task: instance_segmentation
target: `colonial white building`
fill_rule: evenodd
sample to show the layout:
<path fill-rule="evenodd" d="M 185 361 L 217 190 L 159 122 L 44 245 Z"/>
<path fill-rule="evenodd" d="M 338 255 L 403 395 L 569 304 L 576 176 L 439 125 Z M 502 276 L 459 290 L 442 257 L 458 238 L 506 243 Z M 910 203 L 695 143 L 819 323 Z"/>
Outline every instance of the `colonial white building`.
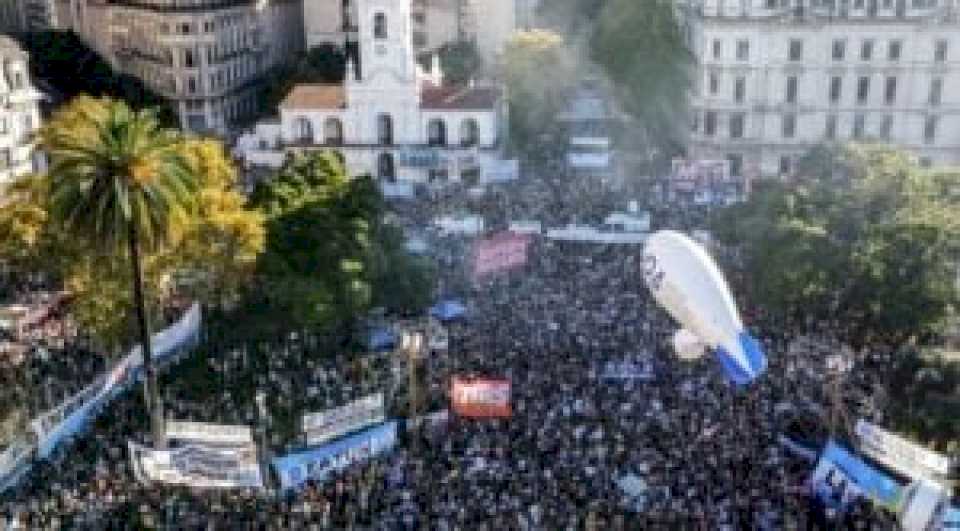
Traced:
<path fill-rule="evenodd" d="M 498 86 L 478 86 L 459 87 L 442 85 L 439 62 L 436 58 L 430 74 L 425 74 L 415 63 L 411 33 L 410 0 L 356 0 L 360 69 L 351 60 L 348 64 L 346 80 L 341 84 L 304 84 L 296 86 L 279 106 L 279 118 L 257 124 L 254 131 L 239 138 L 235 150 L 248 167 L 259 166 L 279 167 L 288 152 L 334 148 L 344 154 L 350 174 L 370 174 L 388 181 L 422 182 L 464 178 L 482 180 L 495 177 L 500 163 L 501 130 L 505 120 L 505 101 Z"/>
<path fill-rule="evenodd" d="M 690 155 L 697 158 L 728 158 L 733 174 L 770 175 L 789 174 L 799 156 L 818 143 L 877 139 L 914 151 L 923 164 L 939 165 L 960 163 L 960 86 L 960 9 L 956 0 L 705 0 L 695 3 L 686 21 L 699 68 L 693 100 L 694 119 Z"/>
<path fill-rule="evenodd" d="M 28 56 L 15 41 L 5 36 L 0 36 L 0 189 L 12 178 L 37 170 L 39 159 L 35 159 L 32 134 L 40 125 L 39 101 L 43 95 L 35 89 L 30 80 L 28 66 Z"/>

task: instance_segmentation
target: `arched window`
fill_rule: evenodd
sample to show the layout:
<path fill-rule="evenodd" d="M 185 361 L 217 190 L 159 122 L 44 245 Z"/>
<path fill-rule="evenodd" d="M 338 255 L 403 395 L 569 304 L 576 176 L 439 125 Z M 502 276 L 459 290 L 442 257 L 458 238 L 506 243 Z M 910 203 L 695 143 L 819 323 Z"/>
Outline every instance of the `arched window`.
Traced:
<path fill-rule="evenodd" d="M 294 134 L 296 142 L 308 143 L 312 142 L 313 138 L 312 123 L 305 117 L 298 117 L 294 123 Z M 235 112 L 236 108 L 230 109 Z"/>
<path fill-rule="evenodd" d="M 387 21 L 386 17 L 384 13 L 376 13 L 374 16 L 374 37 L 377 39 L 387 39 Z"/>
<path fill-rule="evenodd" d="M 462 146 L 473 146 L 477 144 L 479 139 L 479 130 L 478 125 L 475 119 L 469 118 L 464 120 L 461 122 L 460 133 L 460 141 Z"/>
<path fill-rule="evenodd" d="M 446 125 L 442 119 L 432 119 L 428 124 L 428 144 L 432 146 L 444 146 L 447 144 L 446 129 Z"/>
<path fill-rule="evenodd" d="M 381 145 L 389 145 L 393 144 L 393 126 L 392 117 L 388 114 L 380 114 L 377 118 L 377 122 L 378 140 Z"/>
<path fill-rule="evenodd" d="M 393 183 L 396 179 L 393 155 L 389 153 L 383 153 L 379 155 L 378 162 L 378 177 Z"/>
<path fill-rule="evenodd" d="M 342 124 L 339 119 L 331 117 L 326 120 L 324 126 L 324 133 L 325 143 L 328 145 L 343 145 L 343 133 Z"/>

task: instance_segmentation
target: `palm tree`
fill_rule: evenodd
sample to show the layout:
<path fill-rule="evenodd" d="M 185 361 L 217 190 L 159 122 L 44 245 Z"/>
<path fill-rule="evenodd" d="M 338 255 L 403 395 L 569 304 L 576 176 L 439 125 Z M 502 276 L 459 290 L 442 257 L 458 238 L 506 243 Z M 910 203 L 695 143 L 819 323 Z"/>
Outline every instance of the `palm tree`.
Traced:
<path fill-rule="evenodd" d="M 150 325 L 145 302 L 141 259 L 144 251 L 163 242 L 182 223 L 193 204 L 198 179 L 181 153 L 182 138 L 176 132 L 162 128 L 153 110 L 133 111 L 124 103 L 107 99 L 93 100 L 88 98 L 67 107 L 41 134 L 41 141 L 50 158 L 51 210 L 54 220 L 62 224 L 70 235 L 112 253 L 122 253 L 125 246 L 132 270 L 134 304 L 145 373 L 144 394 L 147 408 L 150 413 L 154 444 L 164 446 L 162 407 L 152 358 Z"/>

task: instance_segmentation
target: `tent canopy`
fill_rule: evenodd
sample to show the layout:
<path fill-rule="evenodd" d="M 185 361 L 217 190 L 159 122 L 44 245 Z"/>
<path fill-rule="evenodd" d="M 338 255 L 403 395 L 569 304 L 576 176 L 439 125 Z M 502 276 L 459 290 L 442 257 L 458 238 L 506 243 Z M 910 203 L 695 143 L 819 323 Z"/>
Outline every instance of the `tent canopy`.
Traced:
<path fill-rule="evenodd" d="M 397 337 L 392 330 L 385 328 L 376 328 L 371 331 L 368 337 L 368 348 L 376 352 L 380 352 L 395 349 L 397 342 Z"/>
<path fill-rule="evenodd" d="M 436 318 L 442 322 L 450 321 L 464 317 L 466 313 L 466 307 L 459 301 L 452 299 L 439 301 L 437 304 L 430 308 L 430 315 Z"/>

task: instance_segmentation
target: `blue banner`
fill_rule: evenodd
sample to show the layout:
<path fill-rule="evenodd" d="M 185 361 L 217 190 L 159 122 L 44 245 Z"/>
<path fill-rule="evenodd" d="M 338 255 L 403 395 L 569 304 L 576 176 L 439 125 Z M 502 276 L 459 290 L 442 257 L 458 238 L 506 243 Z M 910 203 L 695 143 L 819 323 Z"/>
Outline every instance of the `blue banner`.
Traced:
<path fill-rule="evenodd" d="M 813 476 L 813 485 L 816 494 L 825 504 L 842 508 L 861 495 L 888 509 L 896 511 L 903 495 L 903 487 L 891 476 L 879 470 L 834 442 L 830 441 L 824 450 Z"/>
<path fill-rule="evenodd" d="M 323 481 L 332 473 L 343 469 L 352 464 L 369 459 L 394 447 L 397 439 L 397 422 L 389 421 L 380 425 L 316 448 L 274 459 L 272 464 L 280 480 L 281 488 L 286 489 L 298 488 L 308 480 Z"/>

